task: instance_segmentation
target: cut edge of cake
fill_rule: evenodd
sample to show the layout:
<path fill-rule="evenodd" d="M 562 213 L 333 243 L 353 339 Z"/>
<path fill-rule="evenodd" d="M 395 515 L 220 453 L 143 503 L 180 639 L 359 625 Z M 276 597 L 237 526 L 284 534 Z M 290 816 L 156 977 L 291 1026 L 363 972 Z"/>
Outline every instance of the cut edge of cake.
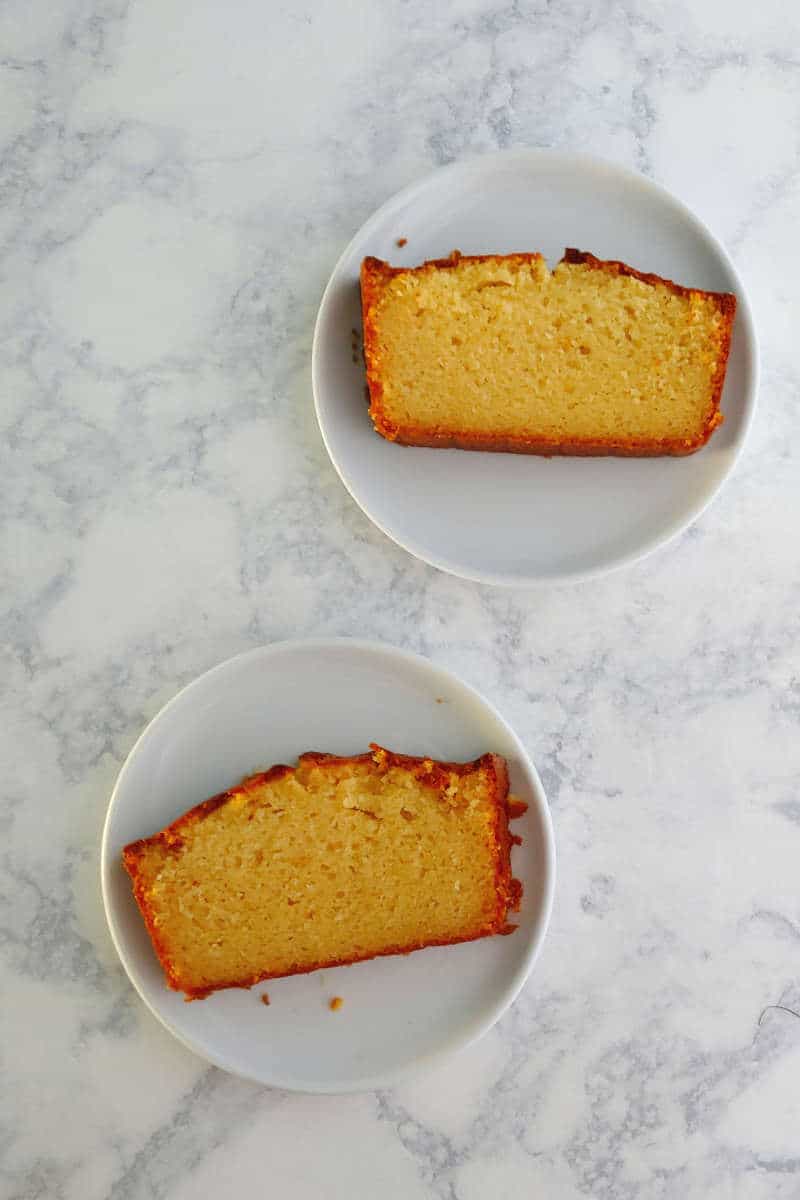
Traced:
<path fill-rule="evenodd" d="M 364 257 L 360 270 L 363 334 L 363 349 L 370 403 L 369 412 L 375 431 L 386 440 L 407 446 L 521 453 L 549 456 L 605 456 L 636 457 L 687 456 L 702 448 L 724 419 L 720 409 L 737 303 L 735 294 L 686 287 L 667 278 L 637 270 L 618 260 L 602 260 L 590 253 L 567 247 L 560 262 L 583 265 L 614 275 L 627 275 L 647 284 L 665 286 L 675 294 L 688 297 L 695 295 L 713 299 L 722 318 L 722 329 L 706 419 L 702 428 L 694 438 L 637 441 L 629 438 L 564 440 L 548 437 L 449 429 L 434 430 L 420 425 L 398 426 L 386 412 L 376 316 L 376 308 L 387 282 L 399 275 L 458 268 L 460 262 L 516 262 L 522 264 L 545 261 L 540 253 L 465 255 L 454 249 L 447 258 L 428 260 L 416 267 L 395 267 L 373 256 Z"/>
<path fill-rule="evenodd" d="M 266 980 L 346 965 L 375 958 L 409 953 L 432 946 L 454 945 L 498 934 L 510 934 L 518 927 L 508 921 L 509 914 L 520 910 L 523 884 L 511 874 L 511 847 L 523 840 L 509 830 L 509 822 L 523 815 L 527 808 L 527 803 L 509 795 L 508 767 L 502 756 L 490 752 L 466 763 L 449 762 L 395 753 L 370 742 L 370 750 L 362 755 L 347 756 L 311 751 L 298 755 L 298 766 L 305 763 L 335 766 L 370 762 L 382 767 L 398 767 L 411 771 L 420 782 L 436 788 L 448 786 L 450 774 L 466 775 L 487 769 L 491 779 L 491 800 L 495 818 L 493 834 L 496 851 L 494 889 L 496 904 L 491 919 L 460 936 L 387 947 L 379 951 L 351 957 L 326 959 L 291 971 L 259 971 L 246 978 L 207 987 L 187 987 L 177 972 L 169 946 L 160 931 L 147 894 L 147 883 L 140 868 L 142 855 L 146 848 L 159 845 L 168 850 L 180 850 L 183 832 L 237 797 L 294 774 L 297 768 L 280 764 L 247 777 L 237 785 L 194 806 L 157 833 L 126 845 L 122 852 L 122 863 L 132 882 L 133 894 L 169 986 L 173 990 L 183 992 L 187 1001 L 203 999 L 216 991 L 231 988 L 248 988 Z"/>

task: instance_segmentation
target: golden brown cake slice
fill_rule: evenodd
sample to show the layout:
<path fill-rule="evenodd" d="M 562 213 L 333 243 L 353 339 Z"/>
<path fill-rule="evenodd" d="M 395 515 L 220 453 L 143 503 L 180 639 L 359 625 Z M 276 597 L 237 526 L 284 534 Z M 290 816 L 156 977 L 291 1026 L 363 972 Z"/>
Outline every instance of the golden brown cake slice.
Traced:
<path fill-rule="evenodd" d="M 370 753 L 348 758 L 312 753 L 301 755 L 296 768 L 278 765 L 195 807 L 159 833 L 124 848 L 123 861 L 169 986 L 197 999 L 223 987 L 249 986 L 260 980 L 511 931 L 507 915 L 518 908 L 522 885 L 511 877 L 509 819 L 525 808 L 509 798 L 505 760 L 490 753 L 466 765 L 407 757 L 373 746 Z"/>
<path fill-rule="evenodd" d="M 734 295 L 692 289 L 577 250 L 569 250 L 552 272 L 540 254 L 453 256 L 411 268 L 394 268 L 377 258 L 366 258 L 360 270 L 365 352 L 372 422 L 381 436 L 401 444 L 544 454 L 653 456 L 689 454 L 702 447 L 723 419 L 719 410 L 736 304 Z"/>

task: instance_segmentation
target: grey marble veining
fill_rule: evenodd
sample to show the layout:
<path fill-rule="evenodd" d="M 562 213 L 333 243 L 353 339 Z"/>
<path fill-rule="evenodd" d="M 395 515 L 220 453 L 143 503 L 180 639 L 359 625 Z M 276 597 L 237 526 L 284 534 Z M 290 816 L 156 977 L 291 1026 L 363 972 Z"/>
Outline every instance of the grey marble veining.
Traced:
<path fill-rule="evenodd" d="M 457 1200 L 526 1195 L 598 1200 L 783 1200 L 800 1196 L 800 1019 L 770 1005 L 800 1006 L 800 710 L 796 312 L 800 301 L 800 12 L 790 3 L 490 0 L 292 6 L 109 0 L 13 1 L 0 8 L 0 420 L 2 424 L 0 981 L 3 1017 L 0 1194 L 20 1200 L 139 1200 L 240 1194 Z M 280 637 L 330 633 L 371 635 L 425 653 L 479 685 L 514 724 L 539 766 L 552 806 L 559 853 L 559 886 L 551 932 L 532 980 L 490 1035 L 435 1073 L 389 1093 L 326 1100 L 271 1092 L 223 1075 L 187 1053 L 156 1024 L 132 992 L 106 932 L 98 885 L 98 834 L 114 777 L 143 725 L 183 683 L 232 653 Z M 342 246 L 378 203 L 421 174 L 461 156 L 516 144 L 589 150 L 643 170 L 680 194 L 728 244 L 752 294 L 765 355 L 760 407 L 745 456 L 719 500 L 680 541 L 639 566 L 591 584 L 525 593 L 473 586 L 418 564 L 371 527 L 340 485 L 319 441 L 310 400 L 310 341 L 318 298 Z"/>

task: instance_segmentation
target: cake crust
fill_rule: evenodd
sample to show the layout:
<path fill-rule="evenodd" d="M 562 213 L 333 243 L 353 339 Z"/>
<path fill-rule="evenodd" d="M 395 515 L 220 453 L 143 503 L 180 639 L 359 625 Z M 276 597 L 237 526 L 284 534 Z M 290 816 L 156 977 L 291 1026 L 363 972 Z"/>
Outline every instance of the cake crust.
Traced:
<path fill-rule="evenodd" d="M 187 832 L 207 819 L 220 808 L 269 784 L 294 775 L 297 769 L 281 763 L 244 779 L 241 783 L 198 804 L 156 834 L 126 845 L 121 858 L 132 883 L 133 893 L 170 988 L 184 992 L 186 1000 L 201 999 L 224 987 L 247 988 L 269 979 L 355 963 L 376 957 L 409 953 L 429 946 L 455 944 L 488 936 L 513 932 L 516 926 L 508 922 L 508 916 L 521 908 L 522 884 L 511 875 L 510 848 L 521 840 L 509 831 L 509 821 L 521 816 L 527 806 L 515 798 L 509 798 L 507 765 L 501 756 L 489 753 L 469 763 L 439 762 L 431 759 L 397 754 L 372 743 L 368 753 L 347 757 L 318 752 L 306 752 L 298 757 L 298 764 L 334 769 L 361 764 L 374 765 L 380 771 L 398 767 L 426 786 L 441 790 L 449 785 L 452 775 L 463 777 L 485 770 L 490 781 L 493 823 L 494 865 L 494 900 L 492 910 L 484 920 L 456 936 L 419 940 L 386 946 L 374 952 L 326 958 L 287 970 L 260 969 L 236 979 L 202 987 L 189 986 L 181 976 L 169 939 L 160 928 L 143 867 L 144 854 L 155 847 L 166 855 L 180 853 Z"/>
<path fill-rule="evenodd" d="M 602 260 L 587 252 L 568 247 L 560 262 L 583 265 L 611 276 L 628 276 L 648 285 L 661 285 L 677 296 L 712 298 L 721 317 L 721 333 L 707 411 L 701 429 L 691 438 L 579 437 L 571 438 L 502 433 L 456 428 L 435 428 L 412 422 L 398 424 L 387 411 L 378 311 L 387 284 L 396 277 L 406 274 L 421 275 L 456 269 L 462 263 L 532 264 L 545 261 L 539 253 L 463 256 L 456 250 L 447 258 L 429 260 L 417 267 L 395 267 L 373 256 L 363 259 L 360 273 L 364 355 L 370 404 L 369 411 L 375 430 L 387 440 L 410 446 L 508 452 L 548 456 L 606 456 L 637 457 L 684 456 L 695 452 L 707 443 L 712 434 L 723 422 L 720 406 L 736 309 L 736 297 L 729 293 L 716 293 L 686 287 L 666 278 L 639 271 L 617 260 Z"/>

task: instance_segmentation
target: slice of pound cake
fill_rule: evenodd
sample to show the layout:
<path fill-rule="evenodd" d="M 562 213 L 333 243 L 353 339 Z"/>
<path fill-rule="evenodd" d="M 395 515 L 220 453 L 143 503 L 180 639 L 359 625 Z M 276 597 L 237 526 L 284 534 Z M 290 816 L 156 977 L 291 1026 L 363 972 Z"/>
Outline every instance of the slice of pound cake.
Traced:
<path fill-rule="evenodd" d="M 569 250 L 552 272 L 540 254 L 453 256 L 411 268 L 395 268 L 376 258 L 365 258 L 361 270 L 364 347 L 372 421 L 382 437 L 408 445 L 508 451 L 548 455 L 686 455 L 702 447 L 722 420 L 720 405 L 736 305 L 733 294 L 700 291 L 575 250 Z"/>
<path fill-rule="evenodd" d="M 509 820 L 526 806 L 509 799 L 506 762 L 492 753 L 466 765 L 402 756 L 373 745 L 371 752 L 353 758 L 313 753 L 301 755 L 296 768 L 278 765 L 191 809 L 164 830 L 124 848 L 123 862 L 169 986 L 195 1000 L 223 987 L 247 987 L 260 980 L 512 931 L 507 916 L 519 907 L 521 885 L 511 876 Z"/>

